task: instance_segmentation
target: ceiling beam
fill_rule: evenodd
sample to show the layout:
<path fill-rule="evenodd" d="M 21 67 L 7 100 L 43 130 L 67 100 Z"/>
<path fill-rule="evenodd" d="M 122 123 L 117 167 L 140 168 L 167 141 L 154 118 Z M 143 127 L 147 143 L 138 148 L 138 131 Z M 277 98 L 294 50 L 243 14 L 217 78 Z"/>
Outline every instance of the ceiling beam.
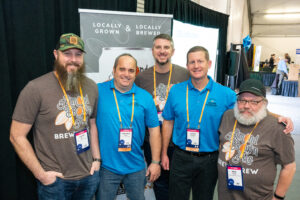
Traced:
<path fill-rule="evenodd" d="M 281 24 L 283 23 L 279 24 L 266 24 L 254 23 L 251 25 L 257 25 L 272 26 L 279 26 L 294 25 L 300 25 L 300 23 L 287 23 Z"/>
<path fill-rule="evenodd" d="M 253 21 L 251 13 L 251 9 L 250 0 L 247 0 L 247 5 L 248 13 L 249 27 L 249 34 L 251 38 L 252 36 L 252 21 Z"/>

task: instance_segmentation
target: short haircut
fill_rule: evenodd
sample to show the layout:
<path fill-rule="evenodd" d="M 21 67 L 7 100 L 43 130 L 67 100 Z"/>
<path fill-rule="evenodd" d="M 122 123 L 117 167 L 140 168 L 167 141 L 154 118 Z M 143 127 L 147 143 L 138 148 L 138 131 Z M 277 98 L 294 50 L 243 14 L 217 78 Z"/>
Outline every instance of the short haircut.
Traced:
<path fill-rule="evenodd" d="M 115 70 L 118 64 L 120 58 L 124 56 L 127 56 L 132 58 L 135 62 L 135 67 L 137 67 L 137 61 L 131 54 L 127 53 L 124 53 L 120 55 L 115 59 L 114 66 L 114 70 Z"/>
<path fill-rule="evenodd" d="M 174 50 L 174 44 L 173 40 L 171 36 L 167 34 L 161 34 L 157 35 L 156 37 L 154 37 L 153 41 L 153 45 L 154 47 L 154 42 L 158 39 L 164 39 L 170 41 L 172 47 Z"/>
<path fill-rule="evenodd" d="M 190 53 L 198 52 L 201 51 L 205 53 L 205 58 L 208 62 L 209 60 L 209 53 L 207 49 L 201 46 L 195 46 L 191 48 L 187 53 L 187 65 L 188 63 L 188 57 Z"/>
<path fill-rule="evenodd" d="M 275 56 L 274 52 L 272 55 L 271 53 L 271 56 Z"/>

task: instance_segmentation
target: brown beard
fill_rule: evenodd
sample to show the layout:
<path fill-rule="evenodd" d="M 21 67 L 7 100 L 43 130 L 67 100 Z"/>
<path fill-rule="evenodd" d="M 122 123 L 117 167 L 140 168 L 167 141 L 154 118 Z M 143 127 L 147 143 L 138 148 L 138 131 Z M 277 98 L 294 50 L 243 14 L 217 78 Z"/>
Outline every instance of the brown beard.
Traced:
<path fill-rule="evenodd" d="M 57 59 L 56 59 L 54 63 L 54 68 L 65 90 L 72 93 L 78 93 L 79 91 L 79 86 L 84 84 L 85 77 L 84 73 L 85 69 L 85 64 L 84 62 L 81 66 L 76 63 L 67 63 L 66 66 L 72 64 L 78 67 L 79 69 L 76 71 L 70 72 L 68 73 L 64 66 L 59 63 Z"/>

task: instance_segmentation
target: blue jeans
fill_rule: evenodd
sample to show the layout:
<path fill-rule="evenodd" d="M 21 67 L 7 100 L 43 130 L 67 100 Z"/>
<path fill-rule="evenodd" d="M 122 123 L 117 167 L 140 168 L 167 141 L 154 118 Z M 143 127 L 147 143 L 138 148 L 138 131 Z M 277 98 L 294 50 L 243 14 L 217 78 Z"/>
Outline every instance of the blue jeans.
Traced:
<path fill-rule="evenodd" d="M 124 184 L 127 197 L 131 200 L 145 200 L 144 191 L 146 183 L 146 176 L 145 178 L 146 170 L 144 169 L 142 170 L 137 172 L 124 175 L 116 174 L 104 168 L 100 168 L 100 183 L 98 192 L 96 196 L 96 200 L 114 200 L 116 196 L 118 188 L 121 182 Z"/>
<path fill-rule="evenodd" d="M 92 176 L 88 176 L 79 180 L 65 180 L 57 177 L 55 182 L 49 185 L 43 185 L 39 180 L 38 183 L 38 194 L 39 200 L 88 200 L 92 199 L 99 185 L 99 171 L 95 171 L 93 175 Z"/>

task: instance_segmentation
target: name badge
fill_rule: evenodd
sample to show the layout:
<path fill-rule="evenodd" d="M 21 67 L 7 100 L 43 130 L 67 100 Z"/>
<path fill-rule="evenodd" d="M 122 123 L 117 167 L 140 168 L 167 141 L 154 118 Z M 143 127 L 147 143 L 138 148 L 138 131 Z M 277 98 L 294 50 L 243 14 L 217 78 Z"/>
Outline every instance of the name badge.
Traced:
<path fill-rule="evenodd" d="M 118 147 L 118 151 L 121 152 L 126 152 L 131 151 L 132 139 L 132 132 L 133 132 L 131 128 L 127 129 L 120 129 L 120 134 Z"/>
<path fill-rule="evenodd" d="M 188 151 L 199 152 L 199 146 L 200 130 L 198 129 L 187 129 L 186 146 L 186 150 Z"/>
<path fill-rule="evenodd" d="M 74 134 L 75 138 L 76 150 L 77 154 L 79 154 L 89 149 L 90 148 L 88 135 L 88 131 L 89 130 L 85 129 L 78 132 L 75 132 Z"/>
<path fill-rule="evenodd" d="M 161 126 L 164 120 L 162 116 L 162 111 L 157 111 L 159 121 L 160 125 Z"/>
<path fill-rule="evenodd" d="M 227 185 L 228 189 L 233 190 L 244 190 L 243 178 L 242 167 L 240 166 L 233 166 L 227 165 L 226 169 L 227 173 Z"/>

